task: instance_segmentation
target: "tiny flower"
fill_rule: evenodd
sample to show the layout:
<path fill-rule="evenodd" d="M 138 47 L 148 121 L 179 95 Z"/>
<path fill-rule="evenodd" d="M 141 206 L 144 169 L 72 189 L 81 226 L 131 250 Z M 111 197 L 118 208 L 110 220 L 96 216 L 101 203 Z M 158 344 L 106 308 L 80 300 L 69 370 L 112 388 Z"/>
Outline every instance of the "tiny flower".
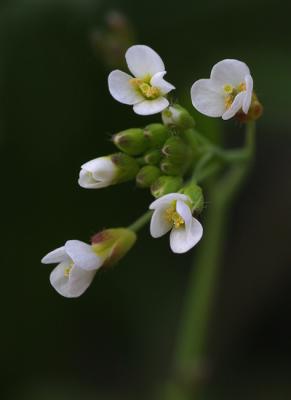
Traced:
<path fill-rule="evenodd" d="M 183 194 L 177 193 L 170 193 L 154 201 L 149 208 L 154 211 L 152 217 L 150 227 L 151 235 L 155 238 L 161 237 L 168 232 L 171 231 L 170 236 L 170 247 L 174 253 L 182 253 L 186 252 L 196 245 L 202 237 L 203 229 L 199 221 L 192 216 L 193 203 L 189 197 Z"/>
<path fill-rule="evenodd" d="M 250 74 L 250 70 L 246 64 L 240 61 L 231 59 L 225 59 L 214 65 L 211 72 L 210 79 L 201 79 L 195 82 L 191 89 L 191 95 L 193 106 L 201 113 L 211 117 L 222 117 L 225 121 L 236 115 L 241 110 L 244 114 L 248 114 L 251 105 L 253 94 L 253 80 Z"/>
<path fill-rule="evenodd" d="M 55 290 L 64 297 L 71 298 L 78 297 L 84 293 L 91 283 L 98 269 L 102 267 L 107 267 L 115 264 L 129 251 L 136 241 L 136 234 L 129 229 L 123 228 L 115 228 L 102 231 L 94 235 L 91 240 L 92 246 L 77 240 L 70 240 L 66 242 L 64 246 L 57 249 L 47 254 L 41 261 L 44 264 L 58 263 L 57 267 L 51 272 L 50 281 Z"/>
<path fill-rule="evenodd" d="M 78 297 L 84 293 L 91 283 L 97 270 L 103 265 L 104 258 L 99 256 L 93 251 L 92 246 L 77 240 L 70 240 L 65 243 L 65 245 L 47 254 L 41 261 L 43 264 L 58 263 L 57 267 L 51 272 L 50 279 L 50 283 L 58 293 L 65 297 L 71 298 Z"/>
<path fill-rule="evenodd" d="M 161 58 L 154 50 L 147 46 L 143 45 L 134 45 L 127 50 L 125 56 L 128 67 L 133 76 L 119 70 L 115 70 L 111 72 L 108 78 L 109 90 L 114 99 L 124 104 L 133 105 L 134 112 L 140 115 L 149 115 L 158 113 L 168 107 L 169 102 L 165 96 L 172 90 L 176 88 L 162 78 L 166 73 L 164 64 Z"/>
<path fill-rule="evenodd" d="M 82 165 L 78 182 L 81 187 L 89 189 L 95 189 L 107 187 L 111 185 L 127 181 L 127 180 L 134 179 L 139 169 L 138 163 L 134 158 L 122 153 L 116 153 L 109 156 L 100 157 L 92 160 Z"/>
<path fill-rule="evenodd" d="M 81 166 L 81 169 L 78 182 L 80 186 L 84 188 L 91 189 L 103 188 L 111 185 L 114 181 L 115 176 L 117 172 L 117 168 L 116 166 L 109 157 L 100 157 L 93 160 L 89 161 Z"/>

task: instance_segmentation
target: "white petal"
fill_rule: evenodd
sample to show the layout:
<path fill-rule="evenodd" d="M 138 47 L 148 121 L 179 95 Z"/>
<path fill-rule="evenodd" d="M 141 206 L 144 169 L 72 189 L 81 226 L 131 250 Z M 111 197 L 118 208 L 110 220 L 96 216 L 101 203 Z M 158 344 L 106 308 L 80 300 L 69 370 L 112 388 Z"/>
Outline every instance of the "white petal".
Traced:
<path fill-rule="evenodd" d="M 170 235 L 170 247 L 174 253 L 184 253 L 188 251 L 198 243 L 202 236 L 203 230 L 202 226 L 199 221 L 194 218 L 193 217 L 189 229 L 181 228 L 175 229 L 173 228 Z"/>
<path fill-rule="evenodd" d="M 162 206 L 167 205 L 173 201 L 177 200 L 188 201 L 189 201 L 188 195 L 187 197 L 186 195 L 179 193 L 170 193 L 161 197 L 154 201 L 150 204 L 149 209 L 153 210 L 161 207 Z"/>
<path fill-rule="evenodd" d="M 139 115 L 150 115 L 158 113 L 162 111 L 169 106 L 169 102 L 167 99 L 163 97 L 159 97 L 159 98 L 152 100 L 145 100 L 137 104 L 135 104 L 133 108 L 135 113 Z"/>
<path fill-rule="evenodd" d="M 178 200 L 176 204 L 176 210 L 179 215 L 183 218 L 186 227 L 190 225 L 191 225 L 192 217 L 192 213 L 189 206 L 183 201 L 179 200 Z"/>
<path fill-rule="evenodd" d="M 151 80 L 150 83 L 153 87 L 155 87 L 159 88 L 162 95 L 164 95 L 176 88 L 171 84 L 163 79 L 163 78 L 166 73 L 166 71 L 162 71 L 164 72 L 159 72 L 154 75 Z"/>
<path fill-rule="evenodd" d="M 253 89 L 253 80 L 250 74 L 245 77 L 246 89 L 245 96 L 243 100 L 243 103 L 242 108 L 244 113 L 247 114 L 249 110 L 251 104 Z"/>
<path fill-rule="evenodd" d="M 211 79 L 222 86 L 222 87 L 226 84 L 230 84 L 236 87 L 241 83 L 245 81 L 245 77 L 251 73 L 247 65 L 243 62 L 237 60 L 231 59 L 226 59 L 219 62 L 213 66 L 211 73 Z"/>
<path fill-rule="evenodd" d="M 191 97 L 193 106 L 201 113 L 211 117 L 221 117 L 225 110 L 225 103 L 223 89 L 222 87 L 218 87 L 212 80 L 208 79 L 200 79 L 194 83 L 191 89 Z"/>
<path fill-rule="evenodd" d="M 167 206 L 155 210 L 152 216 L 150 226 L 150 231 L 151 235 L 153 238 L 157 238 L 162 236 L 172 229 L 172 224 L 166 219 L 165 215 L 165 211 L 167 207 Z"/>
<path fill-rule="evenodd" d="M 95 275 L 96 271 L 85 271 L 75 266 L 74 265 L 69 273 L 69 278 L 66 274 L 66 269 L 71 265 L 67 262 L 63 262 L 56 267 L 50 274 L 50 283 L 58 293 L 65 297 L 70 298 L 79 297 L 88 287 L 92 281 Z"/>
<path fill-rule="evenodd" d="M 76 266 L 80 268 L 88 271 L 93 270 L 100 268 L 103 262 L 103 258 L 97 256 L 90 245 L 78 240 L 68 240 L 65 245 L 65 250 Z"/>
<path fill-rule="evenodd" d="M 149 75 L 152 76 L 158 72 L 164 71 L 165 67 L 163 62 L 161 58 L 154 50 L 147 46 L 143 45 L 134 45 L 128 49 L 125 56 L 128 67 L 130 71 L 134 76 L 139 78 L 143 78 Z"/>
<path fill-rule="evenodd" d="M 109 74 L 108 79 L 108 84 L 110 93 L 114 99 L 124 104 L 131 105 L 135 104 L 143 100 L 142 94 L 139 94 L 130 82 L 131 79 L 134 79 L 130 75 L 123 72 L 119 70 L 114 70 Z"/>
<path fill-rule="evenodd" d="M 41 262 L 44 264 L 59 263 L 67 259 L 68 259 L 68 257 L 65 250 L 65 247 L 63 246 L 52 251 L 42 258 Z"/>
<path fill-rule="evenodd" d="M 78 182 L 81 187 L 86 188 L 101 188 L 106 187 L 112 184 L 116 175 L 117 169 L 115 165 L 109 157 L 100 157 L 90 161 L 82 165 L 80 173 Z"/>
<path fill-rule="evenodd" d="M 245 92 L 240 92 L 235 98 L 231 106 L 222 116 L 223 120 L 227 120 L 231 118 L 241 109 L 245 95 Z"/>

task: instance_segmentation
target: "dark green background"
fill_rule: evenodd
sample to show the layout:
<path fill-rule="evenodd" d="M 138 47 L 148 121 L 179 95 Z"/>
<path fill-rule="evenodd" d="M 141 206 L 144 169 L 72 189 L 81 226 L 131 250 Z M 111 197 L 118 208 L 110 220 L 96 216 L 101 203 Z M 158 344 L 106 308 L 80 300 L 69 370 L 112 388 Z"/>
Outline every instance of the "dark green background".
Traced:
<path fill-rule="evenodd" d="M 258 146 L 255 168 L 249 183 L 234 210 L 214 308 L 209 352 L 213 361 L 213 373 L 208 386 L 213 399 L 284 400 L 291 397 L 291 294 L 291 208 L 290 166 L 291 146 L 291 57 L 290 17 L 286 3 L 279 1 L 165 1 L 34 0 L 1 2 L 0 15 L 0 136 L 2 169 L 1 268 L 1 399 L 35 400 L 151 399 L 151 389 L 167 377 L 193 252 L 183 256 L 170 254 L 167 238 L 152 240 L 147 230 L 141 233 L 137 245 L 115 269 L 98 273 L 94 282 L 85 295 L 75 301 L 62 298 L 50 286 L 48 280 L 51 267 L 39 264 L 42 256 L 70 239 L 89 240 L 91 235 L 102 228 L 129 224 L 147 208 L 151 198 L 148 193 L 137 189 L 131 184 L 95 191 L 83 190 L 76 184 L 80 165 L 91 158 L 111 152 L 110 135 L 127 127 L 140 126 L 158 120 L 158 116 L 143 118 L 134 114 L 130 108 L 114 101 L 107 91 L 107 77 L 109 70 L 100 53 L 94 51 L 90 38 L 92 31 L 103 25 L 107 11 L 117 8 L 130 18 L 134 27 L 137 42 L 151 45 L 165 59 L 168 80 L 177 86 L 176 96 L 190 106 L 189 88 L 196 79 L 208 76 L 212 64 L 224 58 L 236 58 L 247 62 L 253 74 L 256 90 L 266 110 L 258 125 Z M 232 121 L 225 124 L 228 143 L 240 144 L 244 129 Z M 206 119 L 200 118 L 200 127 L 206 129 Z"/>

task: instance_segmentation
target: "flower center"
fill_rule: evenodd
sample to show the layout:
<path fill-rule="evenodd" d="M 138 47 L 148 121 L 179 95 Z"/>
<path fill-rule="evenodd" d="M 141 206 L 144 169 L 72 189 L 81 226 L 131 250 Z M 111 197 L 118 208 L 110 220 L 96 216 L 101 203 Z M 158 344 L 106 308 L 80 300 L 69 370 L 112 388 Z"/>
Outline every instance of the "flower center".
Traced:
<path fill-rule="evenodd" d="M 64 272 L 64 276 L 67 278 L 69 277 L 72 267 L 73 269 L 74 263 L 72 262 L 70 262 L 69 266 L 65 268 Z"/>
<path fill-rule="evenodd" d="M 159 97 L 160 95 L 160 89 L 151 85 L 149 82 L 141 79 L 135 78 L 134 78 L 130 80 L 130 82 L 137 91 L 142 94 L 145 98 L 149 100 L 153 100 Z"/>
<path fill-rule="evenodd" d="M 185 224 L 185 223 L 184 219 L 180 216 L 176 210 L 175 204 L 173 204 L 165 210 L 165 217 L 168 222 L 172 223 L 175 228 L 179 228 Z"/>
<path fill-rule="evenodd" d="M 225 97 L 225 105 L 226 109 L 229 109 L 238 93 L 243 92 L 241 91 L 246 91 L 246 84 L 243 82 L 242 82 L 236 87 L 235 87 L 230 84 L 225 84 L 223 88 L 224 89 Z"/>

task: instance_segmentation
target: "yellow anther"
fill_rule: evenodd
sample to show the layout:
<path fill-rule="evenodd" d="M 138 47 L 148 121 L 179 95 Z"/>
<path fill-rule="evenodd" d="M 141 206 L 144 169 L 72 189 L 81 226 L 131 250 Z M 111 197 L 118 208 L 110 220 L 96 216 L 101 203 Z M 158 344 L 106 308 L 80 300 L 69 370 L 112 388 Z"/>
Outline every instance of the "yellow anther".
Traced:
<path fill-rule="evenodd" d="M 237 87 L 238 92 L 246 91 L 246 84 L 243 82 L 239 84 L 238 89 Z"/>
<path fill-rule="evenodd" d="M 227 94 L 232 94 L 234 89 L 234 88 L 231 84 L 228 84 L 224 85 L 224 92 Z"/>
<path fill-rule="evenodd" d="M 232 95 L 227 95 L 225 98 L 225 108 L 228 109 L 230 108 L 233 102 L 234 98 L 234 96 Z"/>
<path fill-rule="evenodd" d="M 172 205 L 166 209 L 165 213 L 165 217 L 167 221 L 173 224 L 175 228 L 179 228 L 185 224 L 185 223 L 184 219 L 180 216 L 176 210 L 175 204 Z"/>
<path fill-rule="evenodd" d="M 155 99 L 160 96 L 160 92 L 159 88 L 151 86 L 149 82 L 148 84 L 146 81 L 136 78 L 134 78 L 129 81 L 134 87 L 137 90 L 147 99 L 151 100 Z"/>
<path fill-rule="evenodd" d="M 65 268 L 64 272 L 64 276 L 67 278 L 69 277 L 72 267 L 73 267 L 73 263 L 69 263 L 71 264 L 69 266 Z"/>

